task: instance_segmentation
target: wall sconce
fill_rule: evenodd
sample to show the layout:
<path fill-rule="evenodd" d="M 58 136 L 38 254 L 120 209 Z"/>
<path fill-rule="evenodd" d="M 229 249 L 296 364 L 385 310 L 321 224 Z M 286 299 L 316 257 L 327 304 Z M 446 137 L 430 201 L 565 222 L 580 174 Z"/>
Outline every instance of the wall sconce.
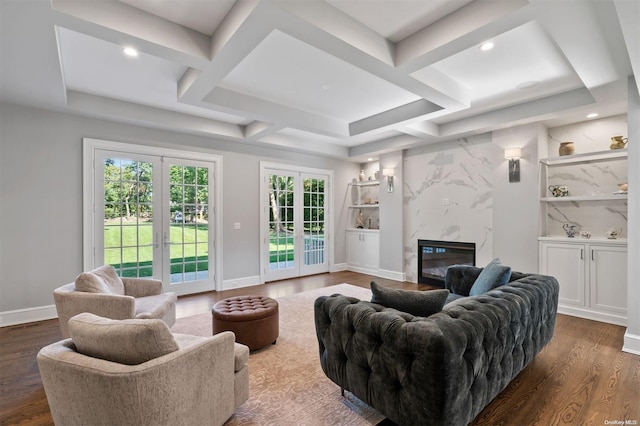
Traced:
<path fill-rule="evenodd" d="M 387 192 L 393 192 L 394 190 L 394 182 L 393 184 L 394 178 L 394 169 L 392 168 L 383 168 L 382 172 L 383 173 L 381 174 L 387 178 Z"/>
<path fill-rule="evenodd" d="M 505 149 L 504 154 L 505 159 L 509 159 L 509 182 L 520 182 L 520 159 L 522 155 L 521 148 L 511 148 L 509 149 Z"/>

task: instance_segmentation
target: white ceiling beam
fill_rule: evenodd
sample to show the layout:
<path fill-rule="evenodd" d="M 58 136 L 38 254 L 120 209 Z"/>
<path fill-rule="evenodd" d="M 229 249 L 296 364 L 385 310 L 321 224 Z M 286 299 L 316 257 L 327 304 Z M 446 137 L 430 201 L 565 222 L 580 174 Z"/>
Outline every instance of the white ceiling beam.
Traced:
<path fill-rule="evenodd" d="M 193 134 L 198 134 L 229 139 L 243 139 L 244 135 L 242 126 L 205 118 L 119 100 L 69 90 L 67 96 L 69 109 L 84 113 L 90 112 L 100 117 L 116 118 L 122 121 L 145 125 L 152 125 L 153 127 L 180 131 Z"/>
<path fill-rule="evenodd" d="M 538 7 L 537 20 L 551 36 L 568 61 L 587 88 L 593 88 L 605 85 L 621 78 L 615 61 L 610 52 L 610 48 L 598 30 L 600 25 L 590 2 L 574 1 L 568 2 L 562 1 L 554 2 L 554 8 L 548 8 L 545 1 L 535 0 Z M 580 22 L 580 25 L 571 25 L 570 22 Z M 607 32 L 607 27 L 602 29 Z"/>
<path fill-rule="evenodd" d="M 614 3 L 620 25 L 622 31 L 627 52 L 633 72 L 634 76 L 640 76 L 640 2 L 636 1 L 622 0 L 614 0 Z M 636 77 L 636 81 L 640 81 L 640 77 Z M 640 94 L 640 84 L 638 84 L 639 92 Z"/>
<path fill-rule="evenodd" d="M 404 134 L 363 144 L 349 148 L 349 157 L 356 157 L 372 156 L 398 151 L 417 144 L 425 143 L 426 139 L 424 138 L 419 138 L 408 134 Z"/>
<path fill-rule="evenodd" d="M 350 135 L 353 136 L 375 130 L 383 130 L 387 127 L 399 125 L 403 123 L 419 119 L 442 109 L 441 107 L 426 100 L 418 100 L 402 106 L 350 123 L 349 128 Z"/>
<path fill-rule="evenodd" d="M 394 45 L 389 41 L 360 22 L 347 15 L 328 3 L 321 1 L 276 0 L 275 4 L 292 13 L 310 24 L 343 41 L 376 59 L 391 66 L 393 65 Z"/>
<path fill-rule="evenodd" d="M 544 115 L 594 103 L 595 101 L 589 90 L 581 88 L 535 100 L 499 109 L 440 125 L 441 137 L 449 139 L 454 136 L 469 134 L 469 132 L 480 133 L 517 124 L 523 124 L 539 120 Z"/>
<path fill-rule="evenodd" d="M 210 46 L 210 39 L 202 34 L 117 1 L 90 1 L 52 0 L 51 14 L 56 25 L 122 46 L 130 45 L 140 51 L 188 66 L 197 68 L 204 66 L 209 62 Z"/>
<path fill-rule="evenodd" d="M 210 106 L 213 110 L 236 114 L 241 111 L 247 116 L 251 116 L 253 120 L 268 122 L 285 127 L 291 127 L 328 136 L 341 138 L 349 136 L 348 129 L 348 123 L 342 121 L 296 109 L 222 88 L 215 88 L 197 105 L 204 107 Z"/>
<path fill-rule="evenodd" d="M 273 25 L 269 17 L 270 6 L 266 3 L 253 0 L 240 0 L 234 5 L 212 37 L 211 52 L 211 61 L 204 66 L 197 70 L 188 70 L 178 83 L 178 101 L 190 104 L 197 104 L 223 80 L 252 50 L 256 48 L 273 29 Z"/>
<path fill-rule="evenodd" d="M 328 143 L 320 143 L 316 141 L 302 140 L 294 136 L 277 133 L 260 138 L 260 142 L 265 143 L 278 148 L 307 154 L 317 154 L 328 157 L 343 159 L 347 158 L 349 154 L 348 148 L 344 146 Z"/>
<path fill-rule="evenodd" d="M 640 2 L 625 0 L 614 0 L 616 11 L 622 32 L 627 51 L 633 72 L 633 75 L 640 76 L 640 25 L 637 24 L 640 22 Z M 637 84 L 638 91 L 640 94 L 640 84 Z M 636 77 L 636 81 L 640 81 L 640 77 Z"/>
<path fill-rule="evenodd" d="M 422 69 L 447 57 L 464 50 L 521 25 L 533 19 L 531 11 L 526 7 L 529 1 L 523 0 L 497 1 L 493 0 L 477 0 L 466 5 L 396 44 L 396 51 L 395 61 L 397 69 L 409 74 Z"/>
<path fill-rule="evenodd" d="M 592 104 L 595 100 L 587 89 L 582 88 L 532 101 L 488 112 L 467 118 L 440 125 L 438 135 L 425 133 L 404 137 L 396 137 L 372 142 L 350 148 L 350 156 L 378 155 L 389 150 L 409 149 L 421 145 L 446 141 L 467 136 L 485 133 L 492 130 L 539 121 L 552 114 L 581 106 Z"/>
<path fill-rule="evenodd" d="M 263 137 L 274 133 L 284 128 L 284 126 L 280 125 L 277 126 L 270 123 L 259 121 L 254 121 L 245 126 L 244 133 L 245 139 L 250 140 L 258 140 Z"/>
<path fill-rule="evenodd" d="M 412 135 L 420 138 L 427 137 L 440 137 L 440 132 L 439 125 L 435 123 L 429 121 L 425 121 L 405 126 L 399 130 L 404 133 Z"/>

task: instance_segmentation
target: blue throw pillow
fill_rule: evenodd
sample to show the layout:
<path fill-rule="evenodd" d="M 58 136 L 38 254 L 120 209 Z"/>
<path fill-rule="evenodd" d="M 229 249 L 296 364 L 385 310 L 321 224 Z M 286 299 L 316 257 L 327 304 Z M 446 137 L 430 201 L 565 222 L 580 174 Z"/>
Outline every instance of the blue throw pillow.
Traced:
<path fill-rule="evenodd" d="M 508 283 L 511 276 L 511 267 L 503 265 L 497 257 L 489 263 L 481 272 L 475 281 L 469 292 L 470 297 L 482 294 L 502 285 Z"/>
<path fill-rule="evenodd" d="M 376 283 L 374 280 L 370 283 L 372 294 L 371 302 L 390 308 L 405 312 L 415 316 L 427 317 L 437 312 L 441 311 L 448 295 L 450 290 L 444 289 L 421 291 L 396 289 L 388 288 Z"/>

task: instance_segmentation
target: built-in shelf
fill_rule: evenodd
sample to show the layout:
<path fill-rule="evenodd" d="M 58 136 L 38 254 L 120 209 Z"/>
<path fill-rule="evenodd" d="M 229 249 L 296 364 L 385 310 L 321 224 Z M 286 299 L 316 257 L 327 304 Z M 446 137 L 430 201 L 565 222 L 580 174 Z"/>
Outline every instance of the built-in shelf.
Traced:
<path fill-rule="evenodd" d="M 604 237 L 600 237 L 582 238 L 578 236 L 573 238 L 569 238 L 565 236 L 543 236 L 538 238 L 539 241 L 553 242 L 572 243 L 582 243 L 597 244 L 616 245 L 627 246 L 627 238 L 608 239 Z"/>
<path fill-rule="evenodd" d="M 356 186 L 366 186 L 379 185 L 381 181 L 377 180 L 369 180 L 367 181 L 360 181 L 350 182 L 349 185 Z"/>
<path fill-rule="evenodd" d="M 544 197 L 539 200 L 545 202 L 560 202 L 583 201 L 598 201 L 621 200 L 628 200 L 628 194 L 614 194 L 612 195 L 608 195 L 590 196 L 586 195 L 582 196 L 576 196 L 554 197 Z"/>
<path fill-rule="evenodd" d="M 351 205 L 347 207 L 349 208 L 377 208 L 380 206 L 377 204 L 363 204 L 361 205 Z"/>
<path fill-rule="evenodd" d="M 539 160 L 542 163 L 550 166 L 555 165 L 586 163 L 601 161 L 606 161 L 618 158 L 625 158 L 629 155 L 627 149 L 619 149 L 615 150 L 610 150 L 564 156 L 552 157 Z"/>

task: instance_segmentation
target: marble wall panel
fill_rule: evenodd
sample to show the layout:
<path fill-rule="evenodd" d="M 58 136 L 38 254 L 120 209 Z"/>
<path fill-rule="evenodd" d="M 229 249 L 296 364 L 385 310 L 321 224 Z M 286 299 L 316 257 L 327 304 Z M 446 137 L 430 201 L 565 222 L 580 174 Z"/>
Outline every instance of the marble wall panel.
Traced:
<path fill-rule="evenodd" d="M 491 135 L 482 135 L 471 138 L 464 138 L 456 141 L 419 148 L 407 151 L 404 160 L 404 218 L 405 272 L 409 281 L 417 282 L 417 239 L 469 242 L 476 243 L 476 263 L 483 266 L 492 259 L 493 249 L 493 184 L 492 179 L 493 169 L 502 162 L 502 150 L 491 142 Z M 443 205 L 443 200 L 448 200 L 449 205 Z"/>
<path fill-rule="evenodd" d="M 599 119 L 551 128 L 548 129 L 549 141 L 549 157 L 554 157 L 559 155 L 559 150 L 560 142 L 573 141 L 575 146 L 575 154 L 603 151 L 610 150 L 611 136 L 618 135 L 627 137 L 627 117 L 626 114 Z"/>

